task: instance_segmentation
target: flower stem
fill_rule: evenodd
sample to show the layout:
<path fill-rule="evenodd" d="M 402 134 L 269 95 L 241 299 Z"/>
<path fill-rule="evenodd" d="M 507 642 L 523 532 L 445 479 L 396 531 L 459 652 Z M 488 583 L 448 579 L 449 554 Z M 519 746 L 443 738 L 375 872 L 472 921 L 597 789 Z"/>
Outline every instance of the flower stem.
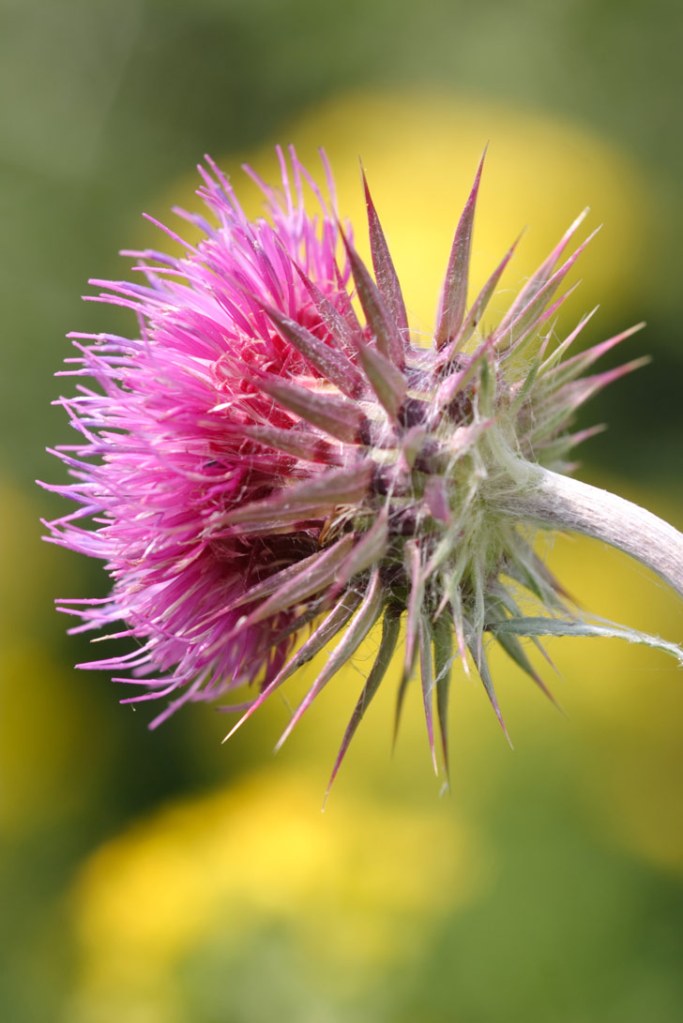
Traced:
<path fill-rule="evenodd" d="M 530 477 L 528 489 L 503 499 L 503 510 L 507 513 L 534 521 L 540 525 L 586 534 L 616 547 L 647 566 L 683 596 L 683 534 L 662 519 L 633 503 L 600 488 L 537 466 Z"/>

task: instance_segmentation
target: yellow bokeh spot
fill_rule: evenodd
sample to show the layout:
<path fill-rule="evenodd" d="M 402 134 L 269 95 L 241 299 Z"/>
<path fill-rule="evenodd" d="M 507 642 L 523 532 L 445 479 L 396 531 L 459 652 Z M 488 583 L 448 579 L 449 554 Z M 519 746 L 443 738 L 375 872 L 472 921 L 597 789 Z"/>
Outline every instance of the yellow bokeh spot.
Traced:
<path fill-rule="evenodd" d="M 82 954 L 81 984 L 74 1004 L 75 1018 L 91 1020 L 143 1019 L 148 1005 L 151 1020 L 185 1020 L 174 993 L 178 967 L 211 936 L 219 934 L 222 954 L 229 958 L 259 941 L 259 933 L 275 925 L 285 928 L 311 983 L 362 991 L 382 967 L 408 960 L 430 920 L 473 896 L 481 887 L 484 867 L 481 853 L 466 830 L 438 803 L 419 811 L 407 805 L 388 804 L 368 796 L 338 797 L 332 810 L 321 815 L 319 779 L 274 768 L 229 790 L 172 806 L 103 847 L 85 867 L 73 898 Z"/>

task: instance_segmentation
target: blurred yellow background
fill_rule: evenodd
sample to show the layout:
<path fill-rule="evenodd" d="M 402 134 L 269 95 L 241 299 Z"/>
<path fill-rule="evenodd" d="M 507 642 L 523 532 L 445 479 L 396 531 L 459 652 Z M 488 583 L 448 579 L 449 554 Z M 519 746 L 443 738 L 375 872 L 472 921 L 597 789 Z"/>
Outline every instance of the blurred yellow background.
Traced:
<path fill-rule="evenodd" d="M 66 636 L 52 598 L 105 592 L 101 567 L 40 543 L 40 518 L 60 513 L 60 502 L 33 486 L 34 477 L 63 482 L 62 468 L 41 449 L 68 441 L 68 426 L 49 404 L 68 383 L 50 378 L 67 352 L 66 330 L 135 330 L 126 317 L 77 302 L 88 276 L 122 277 L 129 271 L 115 251 L 151 243 L 141 209 L 172 223 L 171 204 L 193 204 L 193 166 L 207 150 L 221 161 L 251 212 L 256 196 L 238 167 L 246 159 L 268 179 L 277 175 L 272 145 L 293 142 L 312 170 L 323 144 L 336 172 L 340 209 L 365 247 L 358 159 L 362 158 L 418 331 L 428 335 L 453 230 L 482 150 L 490 144 L 475 231 L 473 289 L 484 279 L 522 228 L 528 228 L 501 286 L 498 311 L 585 205 L 592 210 L 586 229 L 605 224 L 572 277 L 585 279 L 561 314 L 561 330 L 599 302 L 586 343 L 647 318 L 649 329 L 629 343 L 628 357 L 650 351 L 655 362 L 591 405 L 583 425 L 608 420 L 612 429 L 586 446 L 582 476 L 644 504 L 681 527 L 680 259 L 682 143 L 676 130 L 682 82 L 674 41 L 683 17 L 674 4 L 532 3 L 465 5 L 428 0 L 413 8 L 383 0 L 340 7 L 270 0 L 125 0 L 121 4 L 0 0 L 7 29 L 0 40 L 4 155 L 0 195 L 5 220 L 0 252 L 5 329 L 0 468 L 0 659 L 0 879 L 0 1018 L 15 1023 L 250 1023 L 282 1019 L 319 1023 L 442 1023 L 524 1019 L 534 1023 L 677 1022 L 683 1010 L 680 952 L 683 911 L 683 820 L 680 807 L 682 694 L 680 673 L 663 655 L 614 641 L 556 640 L 548 645 L 558 672 L 543 671 L 566 715 L 559 714 L 515 667 L 496 657 L 499 697 L 516 750 L 509 750 L 481 689 L 466 677 L 455 679 L 451 709 L 452 791 L 443 797 L 430 765 L 418 691 L 410 693 L 397 749 L 390 754 L 395 676 L 386 680 L 346 759 L 324 814 L 320 810 L 329 771 L 378 638 L 371 636 L 349 669 L 328 688 L 275 759 L 270 752 L 289 715 L 287 702 L 275 699 L 224 747 L 229 718 L 194 706 L 151 734 L 145 711 L 122 707 L 107 677 L 73 670 L 88 646 Z M 584 538 L 541 541 L 554 571 L 590 611 L 681 641 L 681 606 L 644 569 Z M 312 663 L 284 694 L 291 702 L 316 669 Z"/>

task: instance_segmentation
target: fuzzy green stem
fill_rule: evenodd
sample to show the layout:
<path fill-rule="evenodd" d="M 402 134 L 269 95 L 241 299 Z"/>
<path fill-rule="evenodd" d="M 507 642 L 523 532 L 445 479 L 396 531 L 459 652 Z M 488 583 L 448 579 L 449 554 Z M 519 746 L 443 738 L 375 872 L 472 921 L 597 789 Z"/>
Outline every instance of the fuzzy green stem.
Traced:
<path fill-rule="evenodd" d="M 607 491 L 567 476 L 536 466 L 530 474 L 529 483 L 521 492 L 504 496 L 498 507 L 507 514 L 561 530 L 582 533 L 603 541 L 621 550 L 647 566 L 683 596 L 683 534 L 662 519 L 637 505 Z"/>

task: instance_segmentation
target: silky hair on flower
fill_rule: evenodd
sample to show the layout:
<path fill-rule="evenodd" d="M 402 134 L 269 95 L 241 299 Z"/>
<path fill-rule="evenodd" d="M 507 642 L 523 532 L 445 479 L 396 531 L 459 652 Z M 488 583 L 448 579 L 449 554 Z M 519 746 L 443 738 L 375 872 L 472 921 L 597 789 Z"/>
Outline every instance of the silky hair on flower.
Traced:
<path fill-rule="evenodd" d="M 195 245 L 164 228 L 183 253 L 131 252 L 137 281 L 91 281 L 103 289 L 93 300 L 126 307 L 138 317 L 136 336 L 71 334 L 75 352 L 62 375 L 76 378 L 75 394 L 59 399 L 79 437 L 56 451 L 72 481 L 48 487 L 77 505 L 74 511 L 48 524 L 51 541 L 103 561 L 113 583 L 108 598 L 59 600 L 59 609 L 80 619 L 73 632 L 95 630 L 131 640 L 129 651 L 79 666 L 106 670 L 128 689 L 123 702 L 161 701 L 156 726 L 187 701 L 234 702 L 234 690 L 248 687 L 231 734 L 307 661 L 328 647 L 326 663 L 291 716 L 280 743 L 377 624 L 381 626 L 374 659 L 341 742 L 332 778 L 395 653 L 402 658 L 395 724 L 411 677 L 420 676 L 431 757 L 448 765 L 447 724 L 449 687 L 453 666 L 476 670 L 502 724 L 485 646 L 490 637 L 545 691 L 521 641 L 546 636 L 614 636 L 660 648 L 683 661 L 679 646 L 581 613 L 533 549 L 536 528 L 580 532 L 619 547 L 683 594 L 683 535 L 640 507 L 572 477 L 572 450 L 600 428 L 573 430 L 576 412 L 593 394 L 643 364 L 640 358 L 604 372 L 589 372 L 598 359 L 638 330 L 636 326 L 576 354 L 571 351 L 592 313 L 558 339 L 554 317 L 569 293 L 562 283 L 592 236 L 576 245 L 582 214 L 516 295 L 498 324 L 485 324 L 485 311 L 514 252 L 513 244 L 472 300 L 468 282 L 474 216 L 482 164 L 456 228 L 430 347 L 418 342 L 411 330 L 394 264 L 364 177 L 372 270 L 358 257 L 350 227 L 337 217 L 332 174 L 323 155 L 323 189 L 291 150 L 277 150 L 281 181 L 273 188 L 245 167 L 265 195 L 265 215 L 249 220 L 227 178 L 209 158 L 200 170 L 207 217 L 180 212 L 202 235 Z"/>

